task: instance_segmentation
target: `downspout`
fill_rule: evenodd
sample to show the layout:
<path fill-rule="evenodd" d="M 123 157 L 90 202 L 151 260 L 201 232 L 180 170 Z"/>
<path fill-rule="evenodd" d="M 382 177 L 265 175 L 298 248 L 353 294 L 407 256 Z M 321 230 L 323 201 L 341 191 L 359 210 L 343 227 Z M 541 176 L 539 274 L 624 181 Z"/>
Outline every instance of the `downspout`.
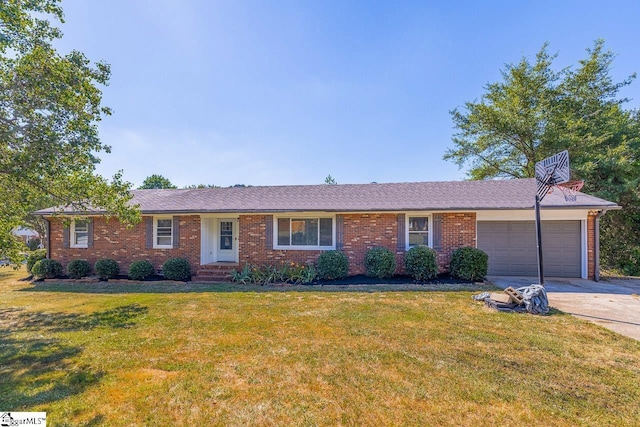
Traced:
<path fill-rule="evenodd" d="M 600 279 L 600 238 L 599 221 L 600 217 L 604 215 L 608 210 L 604 209 L 599 212 L 595 215 L 594 234 L 594 279 L 597 283 Z"/>

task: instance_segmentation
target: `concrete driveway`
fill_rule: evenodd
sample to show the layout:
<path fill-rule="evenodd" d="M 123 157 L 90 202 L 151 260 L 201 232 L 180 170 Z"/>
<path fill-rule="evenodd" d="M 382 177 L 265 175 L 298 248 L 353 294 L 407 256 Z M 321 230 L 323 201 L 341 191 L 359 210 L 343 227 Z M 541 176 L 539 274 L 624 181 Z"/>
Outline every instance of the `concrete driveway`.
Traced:
<path fill-rule="evenodd" d="M 545 278 L 545 284 L 550 306 L 580 318 L 586 319 L 623 335 L 640 340 L 640 280 L 630 279 L 615 279 L 597 282 L 583 279 Z M 497 286 L 503 288 L 510 286 L 516 288 L 538 283 L 537 277 L 518 277 L 492 276 L 487 279 Z"/>

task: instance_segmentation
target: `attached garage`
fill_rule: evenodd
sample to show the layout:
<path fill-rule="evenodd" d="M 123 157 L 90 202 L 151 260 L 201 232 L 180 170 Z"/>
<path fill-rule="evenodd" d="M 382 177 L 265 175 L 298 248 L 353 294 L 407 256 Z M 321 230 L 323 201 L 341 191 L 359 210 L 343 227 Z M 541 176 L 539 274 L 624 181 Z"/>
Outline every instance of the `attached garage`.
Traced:
<path fill-rule="evenodd" d="M 511 275 L 534 276 L 538 274 L 537 267 L 536 232 L 534 221 L 477 221 L 477 247 L 487 253 L 489 257 L 489 275 Z M 542 228 L 544 271 L 545 276 L 566 277 L 582 277 L 582 243 L 581 220 L 558 220 L 556 221 L 542 221 Z"/>

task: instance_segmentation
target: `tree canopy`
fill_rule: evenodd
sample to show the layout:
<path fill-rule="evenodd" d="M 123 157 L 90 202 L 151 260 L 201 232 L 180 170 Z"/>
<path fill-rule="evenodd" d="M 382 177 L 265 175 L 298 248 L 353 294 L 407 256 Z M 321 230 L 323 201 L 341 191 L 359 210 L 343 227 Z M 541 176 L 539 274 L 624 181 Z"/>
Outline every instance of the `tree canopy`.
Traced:
<path fill-rule="evenodd" d="M 585 192 L 619 203 L 623 208 L 623 212 L 612 212 L 603 217 L 602 255 L 605 266 L 621 268 L 629 273 L 640 274 L 640 137 L 640 113 L 636 110 L 623 108 L 628 100 L 619 96 L 620 90 L 633 82 L 635 74 L 620 82 L 614 82 L 611 76 L 611 69 L 615 54 L 605 49 L 604 40 L 597 40 L 577 66 L 557 70 L 552 66 L 557 55 L 549 54 L 547 44 L 543 45 L 533 61 L 525 57 L 515 64 L 508 64 L 502 72 L 502 81 L 487 84 L 480 101 L 466 102 L 463 109 L 454 109 L 451 113 L 456 131 L 452 145 L 443 158 L 456 162 L 461 167 L 469 167 L 468 176 L 473 179 L 512 178 L 533 177 L 535 162 L 565 149 L 569 151 L 573 177 L 586 180 Z"/>
<path fill-rule="evenodd" d="M 143 182 L 139 189 L 176 189 L 177 187 L 171 183 L 170 179 L 158 174 L 154 174 L 147 177 Z"/>
<path fill-rule="evenodd" d="M 43 207 L 43 203 L 61 207 L 70 206 L 82 210 L 92 207 L 105 209 L 106 214 L 116 216 L 125 223 L 135 223 L 141 218 L 137 207 L 130 205 L 130 184 L 123 181 L 121 171 L 108 180 L 94 173 L 101 152 L 109 153 L 111 148 L 100 142 L 97 125 L 103 117 L 111 114 L 111 110 L 102 105 L 102 93 L 99 87 L 107 85 L 110 75 L 110 66 L 103 62 L 91 63 L 82 52 L 74 51 L 63 55 L 56 51 L 51 43 L 63 34 L 50 20 L 64 22 L 59 0 L 2 1 L 0 8 L 0 201 L 0 256 L 17 261 L 21 247 L 11 234 L 11 230 L 22 223 L 29 213 Z"/>

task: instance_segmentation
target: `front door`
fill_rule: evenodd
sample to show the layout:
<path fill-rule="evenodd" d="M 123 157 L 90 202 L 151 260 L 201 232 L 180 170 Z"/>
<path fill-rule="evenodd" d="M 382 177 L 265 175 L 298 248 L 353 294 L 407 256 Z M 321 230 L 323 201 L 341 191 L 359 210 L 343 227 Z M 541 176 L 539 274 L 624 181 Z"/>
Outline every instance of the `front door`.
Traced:
<path fill-rule="evenodd" d="M 235 262 L 236 242 L 234 227 L 234 220 L 226 219 L 221 219 L 218 223 L 218 262 Z"/>

